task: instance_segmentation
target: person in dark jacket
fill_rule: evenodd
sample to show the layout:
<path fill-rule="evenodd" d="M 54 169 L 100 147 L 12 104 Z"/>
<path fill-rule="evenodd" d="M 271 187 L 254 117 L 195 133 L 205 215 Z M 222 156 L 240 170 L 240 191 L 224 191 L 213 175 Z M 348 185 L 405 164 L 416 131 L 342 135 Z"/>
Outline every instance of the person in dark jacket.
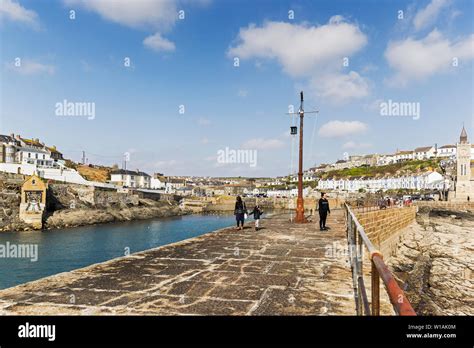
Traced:
<path fill-rule="evenodd" d="M 240 196 L 237 196 L 235 205 L 234 214 L 236 216 L 237 228 L 238 229 L 242 230 L 244 225 L 245 215 L 247 211 L 245 203 Z"/>
<path fill-rule="evenodd" d="M 253 211 L 248 215 L 252 215 L 254 216 L 255 224 L 255 231 L 258 231 L 259 227 L 260 218 L 263 213 L 263 212 L 258 204 L 254 207 Z"/>
<path fill-rule="evenodd" d="M 320 217 L 319 223 L 321 231 L 326 230 L 327 230 L 326 225 L 326 223 L 327 215 L 330 214 L 330 210 L 329 203 L 326 197 L 326 193 L 321 193 L 321 197 L 318 203 L 318 209 Z"/>

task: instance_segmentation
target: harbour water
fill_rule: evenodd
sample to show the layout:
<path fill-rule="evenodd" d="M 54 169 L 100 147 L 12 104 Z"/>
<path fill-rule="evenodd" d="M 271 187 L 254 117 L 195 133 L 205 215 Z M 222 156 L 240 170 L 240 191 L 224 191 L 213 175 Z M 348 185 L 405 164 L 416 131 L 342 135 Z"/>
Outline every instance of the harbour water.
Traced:
<path fill-rule="evenodd" d="M 222 228 L 232 225 L 234 221 L 234 215 L 189 215 L 186 216 L 111 224 L 105 224 L 58 230 L 15 232 L 0 233 L 0 246 L 3 250 L 4 255 L 0 255 L 0 289 L 6 288 L 45 277 L 51 275 L 84 267 L 96 263 L 123 256 L 127 253 L 133 253 L 165 245 L 194 237 Z M 6 253 L 7 249 L 14 249 L 18 251 L 21 246 L 31 248 L 30 258 L 19 258 Z M 37 246 L 37 255 L 34 255 L 34 246 Z"/>

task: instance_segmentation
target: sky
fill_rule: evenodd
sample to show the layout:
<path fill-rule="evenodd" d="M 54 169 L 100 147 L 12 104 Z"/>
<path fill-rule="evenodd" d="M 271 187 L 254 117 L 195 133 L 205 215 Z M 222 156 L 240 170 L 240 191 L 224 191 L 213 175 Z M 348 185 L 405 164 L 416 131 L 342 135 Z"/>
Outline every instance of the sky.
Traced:
<path fill-rule="evenodd" d="M 290 135 L 290 126 L 297 124 L 296 116 L 286 114 L 299 109 L 299 91 L 304 91 L 304 111 L 318 110 L 304 117 L 304 168 L 360 154 L 387 153 L 423 146 L 455 144 L 464 123 L 469 137 L 474 138 L 474 39 L 473 2 L 469 0 L 334 0 L 298 1 L 238 0 L 0 0 L 0 134 L 18 134 L 54 145 L 68 158 L 80 162 L 84 150 L 89 163 L 121 166 L 127 158 L 127 168 L 168 175 L 223 176 L 249 176 L 258 177 L 286 175 L 297 170 L 297 138 Z M 232 151 L 239 151 L 241 157 L 231 157 Z M 80 103 L 87 103 L 88 109 L 79 109 Z"/>

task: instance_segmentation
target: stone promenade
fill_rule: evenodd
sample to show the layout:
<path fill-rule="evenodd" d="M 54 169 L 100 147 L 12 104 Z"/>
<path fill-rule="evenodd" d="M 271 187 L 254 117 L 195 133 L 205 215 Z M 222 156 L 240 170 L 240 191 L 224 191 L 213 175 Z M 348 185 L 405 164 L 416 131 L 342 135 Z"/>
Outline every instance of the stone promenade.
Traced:
<path fill-rule="evenodd" d="M 350 268 L 342 250 L 346 245 L 343 210 L 334 210 L 328 219 L 329 231 L 321 232 L 315 222 L 299 225 L 290 223 L 287 216 L 279 215 L 262 221 L 262 229 L 256 233 L 249 223 L 243 231 L 228 228 L 184 241 L 53 276 L 0 291 L 0 315 L 233 315 L 355 315 L 355 309 Z M 332 255 L 326 254 L 329 246 Z"/>

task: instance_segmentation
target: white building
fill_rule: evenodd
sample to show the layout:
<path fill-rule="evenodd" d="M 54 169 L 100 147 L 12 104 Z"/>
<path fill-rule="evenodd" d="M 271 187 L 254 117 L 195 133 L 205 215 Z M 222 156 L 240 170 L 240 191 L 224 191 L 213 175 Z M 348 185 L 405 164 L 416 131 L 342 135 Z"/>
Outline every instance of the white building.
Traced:
<path fill-rule="evenodd" d="M 156 189 L 158 190 L 167 188 L 166 187 L 166 178 L 160 173 L 155 173 L 151 179 L 150 182 L 150 188 L 152 189 Z"/>
<path fill-rule="evenodd" d="M 397 151 L 395 155 L 394 156 L 394 162 L 398 163 L 409 160 L 413 160 L 414 158 L 414 151 Z"/>
<path fill-rule="evenodd" d="M 23 138 L 19 135 L 10 134 L 10 136 L 0 135 L 0 163 L 14 163 L 24 165 L 33 165 L 39 169 L 48 168 L 64 168 L 64 162 L 62 154 L 57 150 L 55 146 L 49 147 L 37 139 L 29 139 Z"/>
<path fill-rule="evenodd" d="M 16 163 L 16 154 L 17 148 L 21 146 L 20 142 L 14 138 L 14 135 L 9 136 L 5 135 L 0 135 L 0 163 Z"/>
<path fill-rule="evenodd" d="M 367 191 L 374 192 L 381 190 L 384 191 L 392 189 L 409 189 L 413 190 L 434 189 L 435 183 L 439 184 L 439 181 L 443 181 L 443 176 L 436 172 L 430 171 L 425 173 L 392 177 L 362 177 L 347 179 L 340 179 L 333 178 L 323 179 L 318 182 L 317 190 L 330 190 L 341 191 L 356 192 L 362 189 Z"/>
<path fill-rule="evenodd" d="M 456 155 L 456 146 L 454 145 L 445 145 L 438 148 L 437 157 L 454 158 Z"/>
<path fill-rule="evenodd" d="M 110 182 L 118 186 L 133 188 L 143 188 L 147 189 L 151 188 L 151 176 L 146 173 L 138 171 L 134 171 L 121 169 L 117 170 L 111 172 L 111 178 Z"/>
<path fill-rule="evenodd" d="M 165 192 L 171 194 L 177 193 L 176 192 L 176 190 L 182 188 L 186 186 L 186 181 L 185 179 L 169 178 L 166 180 L 165 187 Z"/>
<path fill-rule="evenodd" d="M 395 163 L 395 155 L 393 154 L 389 154 L 385 155 L 381 155 L 378 159 L 377 164 L 377 166 L 382 166 L 390 164 Z"/>
<path fill-rule="evenodd" d="M 431 158 L 435 157 L 435 147 L 433 146 L 430 146 L 426 147 L 421 147 L 415 148 L 413 152 L 414 152 L 413 159 L 422 160 L 430 159 Z"/>

